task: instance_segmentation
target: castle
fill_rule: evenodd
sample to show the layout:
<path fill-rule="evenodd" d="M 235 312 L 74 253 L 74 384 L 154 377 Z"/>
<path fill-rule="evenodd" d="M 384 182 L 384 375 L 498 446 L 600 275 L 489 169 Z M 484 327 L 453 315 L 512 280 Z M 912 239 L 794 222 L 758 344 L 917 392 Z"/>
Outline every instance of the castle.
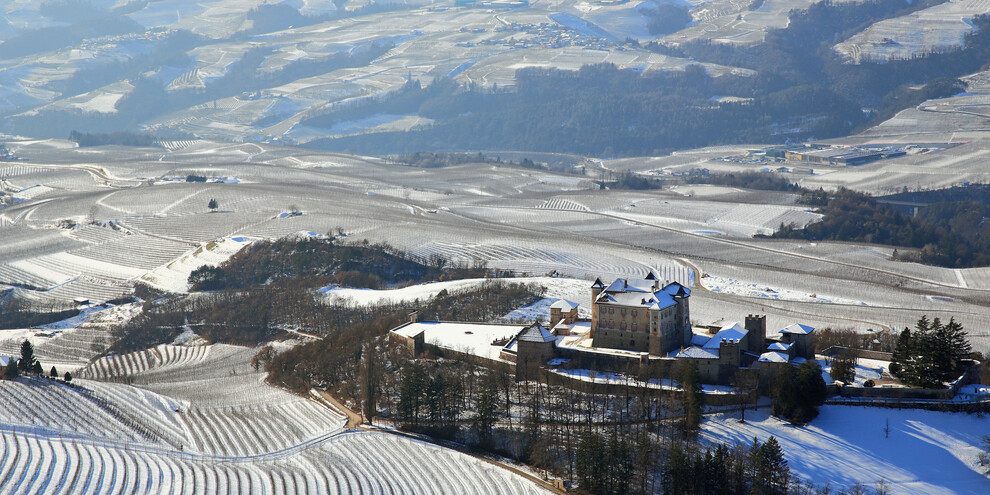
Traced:
<path fill-rule="evenodd" d="M 706 383 L 729 383 L 739 368 L 795 364 L 815 358 L 814 328 L 799 324 L 793 324 L 779 331 L 780 339 L 768 339 L 765 315 L 747 315 L 743 323 L 735 322 L 713 324 L 695 329 L 691 325 L 689 303 L 691 290 L 676 282 L 662 285 L 652 273 L 642 280 L 617 279 L 607 286 L 598 278 L 591 286 L 591 319 L 580 319 L 578 304 L 560 299 L 550 306 L 549 325 L 545 327 L 538 321 L 527 325 L 453 322 L 421 322 L 414 313 L 409 322 L 391 330 L 391 337 L 417 355 L 428 345 L 443 352 L 493 362 L 514 363 L 517 379 L 526 379 L 551 359 L 591 358 L 606 363 L 637 362 L 641 364 L 659 361 L 692 360 L 697 364 L 702 381 Z"/>
<path fill-rule="evenodd" d="M 691 330 L 689 306 L 690 290 L 675 282 L 660 287 L 659 281 L 651 272 L 645 280 L 616 279 L 607 287 L 597 278 L 591 289 L 592 300 L 591 335 L 594 347 L 613 348 L 643 352 L 662 357 L 672 350 L 691 345 Z"/>

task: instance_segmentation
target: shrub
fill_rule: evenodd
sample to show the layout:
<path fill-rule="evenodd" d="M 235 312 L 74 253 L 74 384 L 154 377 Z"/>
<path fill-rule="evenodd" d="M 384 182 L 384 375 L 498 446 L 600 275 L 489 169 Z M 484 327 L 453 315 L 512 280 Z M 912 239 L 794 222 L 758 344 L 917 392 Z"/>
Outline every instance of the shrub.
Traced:
<path fill-rule="evenodd" d="M 875 382 L 871 379 L 869 379 L 864 382 L 864 387 L 871 388 L 875 386 Z"/>
<path fill-rule="evenodd" d="M 900 364 L 898 363 L 891 363 L 888 368 L 888 372 L 893 375 L 897 375 L 901 370 L 902 369 Z"/>

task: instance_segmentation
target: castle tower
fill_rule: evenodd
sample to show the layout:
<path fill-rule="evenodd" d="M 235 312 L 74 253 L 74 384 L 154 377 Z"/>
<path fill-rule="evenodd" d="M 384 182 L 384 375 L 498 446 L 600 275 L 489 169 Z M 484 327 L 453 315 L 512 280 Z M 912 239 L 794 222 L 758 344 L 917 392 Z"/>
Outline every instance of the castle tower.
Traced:
<path fill-rule="evenodd" d="M 746 316 L 744 326 L 748 333 L 749 337 L 747 350 L 758 355 L 766 351 L 766 316 L 750 314 Z"/>
<path fill-rule="evenodd" d="M 594 337 L 597 328 L 599 315 L 599 308 L 597 303 L 597 299 L 605 287 L 600 278 L 596 278 L 595 282 L 591 285 L 591 308 L 592 312 L 590 337 Z"/>

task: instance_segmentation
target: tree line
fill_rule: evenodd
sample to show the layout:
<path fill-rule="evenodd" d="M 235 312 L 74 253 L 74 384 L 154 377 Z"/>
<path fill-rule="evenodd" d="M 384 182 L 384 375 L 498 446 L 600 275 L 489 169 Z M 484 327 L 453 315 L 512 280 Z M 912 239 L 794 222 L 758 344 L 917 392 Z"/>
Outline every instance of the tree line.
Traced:
<path fill-rule="evenodd" d="M 895 259 L 955 268 L 960 268 L 990 265 L 990 223 L 984 221 L 990 214 L 990 204 L 973 201 L 956 201 L 935 203 L 919 209 L 918 217 L 907 216 L 893 206 L 879 201 L 868 194 L 841 188 L 833 193 L 822 191 L 804 193 L 814 200 L 824 199 L 825 204 L 819 211 L 824 214 L 821 221 L 799 228 L 782 224 L 772 237 L 861 242 L 915 248 L 916 251 L 896 252 Z"/>
<path fill-rule="evenodd" d="M 316 287 L 333 284 L 362 288 L 379 289 L 387 285 L 407 284 L 451 279 L 485 277 L 490 274 L 485 264 L 479 261 L 470 266 L 456 266 L 444 256 L 437 254 L 419 258 L 397 249 L 386 243 L 344 243 L 340 235 L 329 235 L 324 237 L 286 238 L 256 242 L 241 250 L 218 266 L 206 265 L 192 272 L 187 280 L 192 290 L 214 290 L 259 287 L 273 280 L 293 280 L 308 287 Z"/>

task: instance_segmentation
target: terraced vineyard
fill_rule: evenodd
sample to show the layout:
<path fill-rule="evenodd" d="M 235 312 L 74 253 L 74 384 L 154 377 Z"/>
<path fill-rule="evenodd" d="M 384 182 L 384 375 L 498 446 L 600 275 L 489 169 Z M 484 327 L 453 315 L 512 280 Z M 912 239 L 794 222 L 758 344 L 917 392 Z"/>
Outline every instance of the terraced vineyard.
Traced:
<path fill-rule="evenodd" d="M 343 431 L 343 417 L 319 403 L 266 386 L 248 363 L 255 350 L 228 346 L 160 346 L 140 352 L 100 359 L 80 372 L 73 388 L 42 378 L 0 381 L 0 483 L 5 494 L 63 493 L 424 493 L 477 493 L 500 494 L 537 493 L 543 490 L 509 471 L 454 451 L 394 435 L 357 430 Z M 152 388 L 171 389 L 174 395 L 155 393 Z"/>
<path fill-rule="evenodd" d="M 368 432 L 337 432 L 308 445 L 255 457 L 226 457 L 204 456 L 134 444 L 104 442 L 97 438 L 66 439 L 2 429 L 0 434 L 0 484 L 8 494 L 71 493 L 76 494 L 148 493 L 201 494 L 221 493 L 316 494 L 387 493 L 434 494 L 528 494 L 544 492 L 517 475 L 454 451 L 387 434 Z M 408 459 L 419 459 L 423 462 L 410 463 Z"/>

